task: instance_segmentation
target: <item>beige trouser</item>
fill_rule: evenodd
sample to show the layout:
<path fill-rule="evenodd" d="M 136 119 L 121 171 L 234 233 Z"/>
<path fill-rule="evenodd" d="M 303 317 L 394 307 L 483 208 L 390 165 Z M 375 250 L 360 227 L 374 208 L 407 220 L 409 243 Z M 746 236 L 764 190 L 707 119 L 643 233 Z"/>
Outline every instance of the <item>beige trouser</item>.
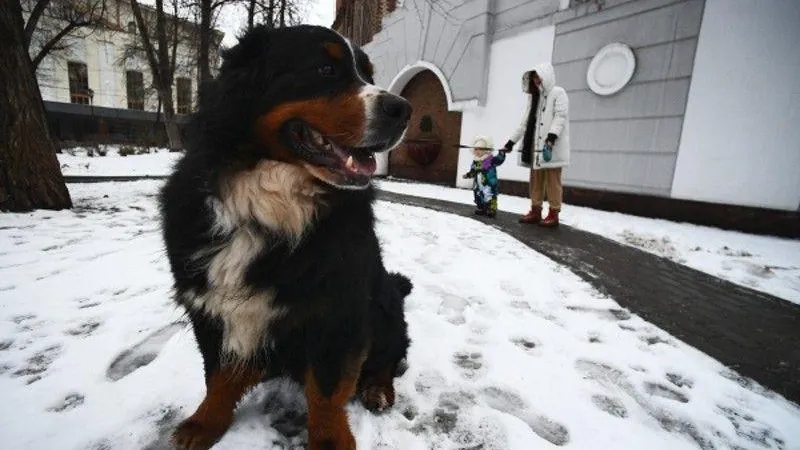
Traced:
<path fill-rule="evenodd" d="M 562 168 L 556 168 L 535 170 L 531 169 L 530 178 L 530 197 L 534 208 L 541 207 L 546 196 L 551 210 L 560 211 L 562 203 L 563 191 L 561 178 L 562 172 Z"/>

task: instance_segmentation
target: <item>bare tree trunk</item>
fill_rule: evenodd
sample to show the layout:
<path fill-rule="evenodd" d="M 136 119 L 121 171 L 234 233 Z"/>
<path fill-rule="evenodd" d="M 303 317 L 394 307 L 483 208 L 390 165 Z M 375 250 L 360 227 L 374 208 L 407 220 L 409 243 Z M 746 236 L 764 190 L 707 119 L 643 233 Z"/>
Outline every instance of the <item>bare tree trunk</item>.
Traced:
<path fill-rule="evenodd" d="M 163 101 L 165 131 L 166 131 L 170 146 L 170 151 L 180 151 L 182 148 L 182 142 L 176 118 L 173 102 L 171 101 Z M 158 95 L 162 98 L 172 98 L 172 89 L 170 85 Z"/>
<path fill-rule="evenodd" d="M 276 28 L 275 11 L 275 0 L 269 0 L 268 11 L 267 22 L 269 27 L 272 28 Z"/>
<path fill-rule="evenodd" d="M 173 58 L 169 58 L 169 49 L 166 30 L 166 15 L 163 8 L 163 0 L 156 0 L 156 47 L 149 38 L 149 31 L 139 5 L 135 0 L 131 0 L 131 5 L 140 33 L 143 45 L 152 74 L 154 82 L 159 98 L 164 110 L 165 131 L 169 140 L 170 149 L 174 151 L 182 149 L 182 143 L 175 118 L 175 113 L 172 95 L 172 84 L 174 72 L 175 52 L 173 48 Z"/>
<path fill-rule="evenodd" d="M 248 0 L 248 9 L 247 28 L 248 30 L 252 30 L 254 26 L 254 21 L 256 6 L 256 0 Z"/>
<path fill-rule="evenodd" d="M 200 0 L 201 17 L 199 43 L 198 65 L 199 77 L 199 90 L 202 90 L 203 86 L 211 80 L 209 56 L 212 33 L 213 32 L 211 24 L 212 18 L 212 0 Z M 249 22 L 249 28 L 252 28 L 252 24 Z M 248 20 L 251 21 L 252 17 L 248 17 Z"/>
<path fill-rule="evenodd" d="M 50 138 L 42 100 L 30 59 L 24 44 L 25 40 L 20 3 L 15 0 L 0 0 L 0 42 L 4 43 L 0 48 L 0 210 L 17 212 L 38 209 L 59 209 L 72 208 L 71 200 L 59 167 L 54 145 Z"/>
<path fill-rule="evenodd" d="M 281 4 L 280 9 L 280 26 L 281 28 L 286 26 L 286 13 L 287 1 L 289 0 L 280 0 Z"/>

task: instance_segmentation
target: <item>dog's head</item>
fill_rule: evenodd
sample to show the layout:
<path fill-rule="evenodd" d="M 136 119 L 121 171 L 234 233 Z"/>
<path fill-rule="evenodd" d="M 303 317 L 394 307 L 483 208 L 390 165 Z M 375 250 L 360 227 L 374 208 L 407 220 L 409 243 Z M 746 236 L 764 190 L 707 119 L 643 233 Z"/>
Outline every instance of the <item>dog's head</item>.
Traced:
<path fill-rule="evenodd" d="M 235 102 L 237 121 L 246 121 L 247 133 L 247 150 L 257 154 L 257 159 L 270 159 L 301 167 L 316 178 L 337 188 L 360 189 L 367 187 L 376 168 L 375 153 L 390 150 L 402 140 L 411 112 L 411 107 L 407 101 L 374 86 L 372 66 L 366 54 L 334 31 L 323 27 L 301 26 L 272 30 L 260 27 L 245 34 L 236 46 L 226 52 L 218 80 L 217 102 Z"/>

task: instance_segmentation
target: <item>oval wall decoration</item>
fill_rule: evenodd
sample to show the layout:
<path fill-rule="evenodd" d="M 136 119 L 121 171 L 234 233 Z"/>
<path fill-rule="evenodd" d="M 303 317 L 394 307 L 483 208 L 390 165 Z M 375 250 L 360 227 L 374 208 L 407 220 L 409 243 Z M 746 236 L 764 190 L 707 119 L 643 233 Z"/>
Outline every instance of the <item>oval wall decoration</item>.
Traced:
<path fill-rule="evenodd" d="M 604 47 L 595 55 L 590 64 L 587 73 L 587 82 L 591 90 L 599 95 L 606 96 L 614 94 L 618 92 L 626 86 L 632 77 L 635 69 L 636 63 L 632 49 L 626 45 L 621 43 L 612 43 Z"/>

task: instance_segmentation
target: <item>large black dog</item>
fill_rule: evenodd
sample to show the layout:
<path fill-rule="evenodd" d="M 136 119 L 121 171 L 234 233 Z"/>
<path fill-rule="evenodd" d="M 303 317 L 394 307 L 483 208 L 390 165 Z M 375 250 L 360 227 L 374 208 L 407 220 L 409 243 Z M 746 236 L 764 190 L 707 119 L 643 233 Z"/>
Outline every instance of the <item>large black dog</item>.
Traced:
<path fill-rule="evenodd" d="M 164 238 L 174 278 L 177 302 L 187 310 L 204 362 L 207 395 L 195 413 L 179 425 L 172 438 L 180 449 L 208 449 L 228 430 L 236 404 L 249 388 L 270 377 L 289 376 L 303 384 L 308 404 L 309 449 L 355 450 L 344 406 L 355 395 L 371 410 L 382 410 L 394 403 L 393 380 L 409 344 L 402 302 L 413 286 L 406 276 L 386 273 L 374 227 L 372 175 L 376 169 L 375 153 L 392 149 L 402 139 L 412 110 L 407 102 L 372 85 L 372 67 L 365 53 L 334 32 L 322 27 L 305 26 L 274 30 L 255 28 L 225 55 L 219 76 L 204 90 L 191 127 L 188 150 L 161 193 Z"/>

